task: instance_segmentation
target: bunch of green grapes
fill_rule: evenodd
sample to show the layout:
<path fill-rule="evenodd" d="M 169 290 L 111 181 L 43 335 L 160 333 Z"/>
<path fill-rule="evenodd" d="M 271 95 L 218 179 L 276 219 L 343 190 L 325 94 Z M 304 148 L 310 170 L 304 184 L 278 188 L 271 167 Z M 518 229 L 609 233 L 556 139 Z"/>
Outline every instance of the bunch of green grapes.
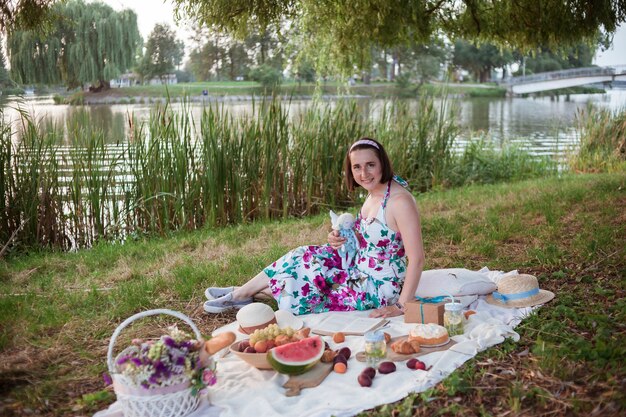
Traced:
<path fill-rule="evenodd" d="M 290 327 L 286 327 L 281 329 L 277 324 L 271 324 L 266 327 L 262 329 L 258 329 L 253 332 L 250 336 L 249 343 L 253 346 L 257 341 L 266 340 L 271 340 L 275 339 L 278 335 L 285 335 L 290 338 L 294 335 L 295 331 Z"/>

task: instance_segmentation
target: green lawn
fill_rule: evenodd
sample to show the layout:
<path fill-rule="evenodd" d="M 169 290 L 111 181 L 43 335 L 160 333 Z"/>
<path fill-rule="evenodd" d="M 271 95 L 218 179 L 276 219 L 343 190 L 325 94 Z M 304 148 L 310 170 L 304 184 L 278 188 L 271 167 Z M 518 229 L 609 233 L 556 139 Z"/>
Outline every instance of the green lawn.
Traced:
<path fill-rule="evenodd" d="M 447 94 L 463 95 L 473 97 L 504 97 L 506 93 L 505 89 L 493 85 L 475 86 L 468 86 L 460 84 L 425 84 L 418 90 L 416 84 L 401 90 L 395 82 L 383 82 L 368 84 L 358 83 L 350 88 L 344 83 L 333 81 L 321 84 L 311 83 L 297 83 L 293 81 L 287 81 L 283 83 L 274 91 L 267 91 L 256 82 L 248 81 L 223 81 L 219 82 L 204 82 L 182 83 L 167 86 L 161 85 L 146 85 L 121 88 L 114 88 L 98 93 L 77 93 L 84 97 L 86 103 L 108 102 L 151 99 L 167 97 L 176 98 L 186 96 L 202 96 L 203 90 L 207 90 L 209 97 L 248 96 L 258 96 L 275 93 L 290 96 L 312 96 L 317 94 L 338 95 L 360 95 L 374 97 L 415 97 L 420 94 L 442 95 Z"/>
<path fill-rule="evenodd" d="M 516 328 L 522 337 L 518 343 L 506 342 L 478 355 L 433 389 L 364 413 L 369 416 L 456 415 L 617 415 L 626 413 L 625 379 L 626 324 L 626 175 L 622 172 L 611 174 L 572 175 L 513 183 L 467 187 L 418 195 L 428 269 L 454 267 L 518 270 L 538 276 L 541 287 L 557 293 L 557 297 Z M 87 415 L 110 404 L 115 398 L 102 381 L 109 337 L 119 322 L 141 310 L 164 307 L 187 313 L 205 334 L 234 319 L 234 313 L 211 316 L 202 313 L 203 290 L 208 286 L 240 284 L 289 249 L 300 244 L 324 242 L 329 226 L 326 213 L 312 218 L 250 224 L 130 241 L 123 245 L 100 244 L 91 249 L 72 253 L 43 251 L 24 254 L 0 262 L 0 345 L 3 360 L 0 365 L 0 415 Z M 138 325 L 127 337 L 149 336 L 157 330 Z"/>

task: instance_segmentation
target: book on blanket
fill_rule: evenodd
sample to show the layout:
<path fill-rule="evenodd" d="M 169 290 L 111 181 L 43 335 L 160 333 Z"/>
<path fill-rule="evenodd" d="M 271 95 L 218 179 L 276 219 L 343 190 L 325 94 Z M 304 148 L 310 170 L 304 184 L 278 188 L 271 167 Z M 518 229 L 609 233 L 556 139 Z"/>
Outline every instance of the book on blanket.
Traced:
<path fill-rule="evenodd" d="M 354 317 L 339 313 L 331 315 L 322 320 L 319 324 L 312 326 L 312 332 L 321 335 L 331 336 L 338 332 L 342 332 L 346 335 L 363 335 L 368 332 L 380 328 L 389 322 L 389 320 L 384 318 Z"/>

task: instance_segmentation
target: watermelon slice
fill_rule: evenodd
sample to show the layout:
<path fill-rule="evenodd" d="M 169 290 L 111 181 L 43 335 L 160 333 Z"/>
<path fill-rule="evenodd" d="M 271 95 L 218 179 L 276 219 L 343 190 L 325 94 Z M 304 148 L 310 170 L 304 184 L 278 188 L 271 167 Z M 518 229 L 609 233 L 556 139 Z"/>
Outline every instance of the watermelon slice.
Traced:
<path fill-rule="evenodd" d="M 285 374 L 294 375 L 302 374 L 312 368 L 321 358 L 323 354 L 325 346 L 323 341 L 320 336 L 313 336 L 298 341 L 275 347 L 267 352 L 267 359 L 270 364 L 277 372 Z"/>

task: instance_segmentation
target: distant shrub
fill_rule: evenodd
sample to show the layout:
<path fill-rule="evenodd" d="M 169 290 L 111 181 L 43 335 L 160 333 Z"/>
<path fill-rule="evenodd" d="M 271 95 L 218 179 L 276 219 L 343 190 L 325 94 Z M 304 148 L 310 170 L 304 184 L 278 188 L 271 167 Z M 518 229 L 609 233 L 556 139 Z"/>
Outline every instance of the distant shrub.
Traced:
<path fill-rule="evenodd" d="M 66 98 L 58 94 L 54 94 L 52 98 L 54 103 L 58 105 L 61 104 L 66 104 Z"/>
<path fill-rule="evenodd" d="M 412 83 L 410 74 L 405 73 L 400 75 L 395 78 L 395 82 L 397 90 L 398 95 L 401 97 L 415 97 L 417 91 L 417 87 Z"/>
<path fill-rule="evenodd" d="M 68 98 L 67 97 L 66 103 L 72 105 L 84 105 L 84 92 L 80 91 L 73 94 Z"/>
<path fill-rule="evenodd" d="M 248 75 L 250 79 L 259 83 L 266 89 L 272 90 L 279 86 L 282 82 L 282 74 L 279 70 L 268 65 L 265 64 L 254 68 L 250 71 Z"/>
<path fill-rule="evenodd" d="M 505 97 L 507 90 L 504 88 L 474 88 L 467 92 L 468 97 Z"/>
<path fill-rule="evenodd" d="M 0 88 L 0 91 L 1 95 L 20 95 L 25 93 L 26 92 L 22 89 L 18 87 L 3 87 L 5 88 Z"/>

